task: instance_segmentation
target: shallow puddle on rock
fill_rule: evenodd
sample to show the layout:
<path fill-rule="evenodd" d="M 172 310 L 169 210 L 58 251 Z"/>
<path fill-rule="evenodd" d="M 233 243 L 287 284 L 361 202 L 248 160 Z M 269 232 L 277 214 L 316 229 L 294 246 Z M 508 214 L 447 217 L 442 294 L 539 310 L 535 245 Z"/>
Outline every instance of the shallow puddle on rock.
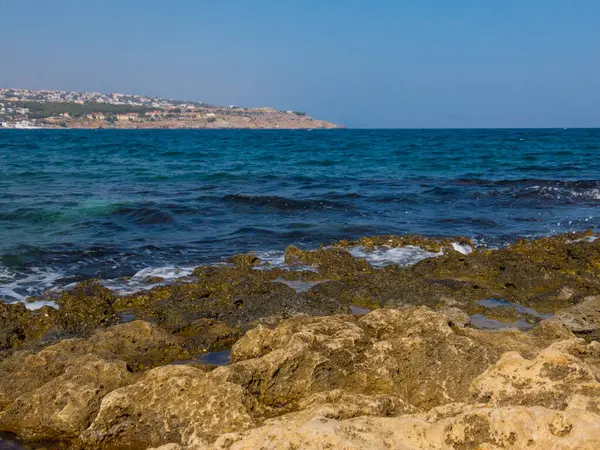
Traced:
<path fill-rule="evenodd" d="M 48 441 L 41 441 L 25 443 L 15 435 L 11 433 L 0 432 L 0 450 L 65 450 L 69 447 L 66 442 Z"/>
<path fill-rule="evenodd" d="M 229 364 L 231 357 L 231 349 L 215 352 L 209 352 L 201 355 L 199 359 L 202 362 L 206 364 L 217 365 L 221 366 Z"/>
<path fill-rule="evenodd" d="M 538 318 L 542 319 L 546 319 L 551 317 L 554 315 L 550 313 L 543 314 L 533 309 L 526 307 L 501 299 L 490 298 L 488 299 L 478 300 L 477 303 L 486 308 L 490 309 L 502 307 L 511 307 L 515 309 L 519 312 L 523 314 L 531 315 Z"/>
<path fill-rule="evenodd" d="M 13 440 L 9 437 L 2 434 L 0 434 L 0 450 L 25 450 L 25 447 L 24 447 L 16 441 Z"/>
<path fill-rule="evenodd" d="M 313 281 L 291 280 L 285 280 L 282 278 L 278 278 L 273 281 L 275 282 L 282 283 L 294 289 L 297 293 L 301 293 L 309 291 L 313 287 L 328 280 Z"/>
<path fill-rule="evenodd" d="M 230 363 L 231 355 L 231 348 L 226 350 L 213 352 L 209 352 L 199 355 L 192 359 L 186 360 L 175 360 L 170 362 L 169 364 L 174 365 L 186 365 L 192 363 L 201 363 L 220 366 L 226 365 Z"/>
<path fill-rule="evenodd" d="M 119 315 L 122 324 L 123 323 L 127 323 L 132 322 L 136 320 L 136 318 L 135 314 L 126 312 L 120 312 Z"/>
<path fill-rule="evenodd" d="M 482 314 L 473 314 L 470 319 L 470 324 L 476 328 L 485 329 L 496 329 L 513 328 L 517 328 L 524 331 L 529 329 L 533 327 L 533 324 L 528 323 L 525 319 L 521 319 L 514 321 L 507 321 L 505 322 L 491 319 Z"/>
<path fill-rule="evenodd" d="M 355 315 L 364 315 L 370 313 L 371 311 L 370 309 L 353 305 L 351 305 L 350 308 L 352 314 Z"/>

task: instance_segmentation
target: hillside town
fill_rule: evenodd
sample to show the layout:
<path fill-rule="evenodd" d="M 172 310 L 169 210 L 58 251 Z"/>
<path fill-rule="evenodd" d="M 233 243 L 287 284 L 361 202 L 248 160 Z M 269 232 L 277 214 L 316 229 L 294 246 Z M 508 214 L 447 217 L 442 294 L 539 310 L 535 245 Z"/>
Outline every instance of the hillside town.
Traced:
<path fill-rule="evenodd" d="M 225 107 L 215 106 L 199 101 L 184 101 L 145 96 L 116 93 L 106 94 L 94 92 L 70 92 L 54 90 L 40 90 L 0 88 L 0 127 L 16 129 L 51 128 L 76 128 L 87 129 L 110 128 L 137 129 L 152 128 L 231 128 L 292 129 L 339 128 L 336 124 L 314 119 L 299 111 L 279 111 L 269 107 L 245 108 L 235 105 Z"/>

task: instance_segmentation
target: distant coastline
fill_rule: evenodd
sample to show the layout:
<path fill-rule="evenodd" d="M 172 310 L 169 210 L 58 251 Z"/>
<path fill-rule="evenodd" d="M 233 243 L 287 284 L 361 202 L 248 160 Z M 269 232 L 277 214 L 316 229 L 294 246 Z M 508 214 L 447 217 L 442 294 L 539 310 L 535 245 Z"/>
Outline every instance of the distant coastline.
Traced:
<path fill-rule="evenodd" d="M 116 93 L 106 94 L 91 92 L 71 92 L 51 90 L 8 89 L 0 88 L 0 128 L 33 129 L 37 128 L 52 129 L 330 129 L 343 127 L 323 120 L 315 119 L 299 111 L 279 111 L 269 107 L 253 108 L 245 108 L 238 105 L 216 106 L 196 101 L 185 101 Z"/>

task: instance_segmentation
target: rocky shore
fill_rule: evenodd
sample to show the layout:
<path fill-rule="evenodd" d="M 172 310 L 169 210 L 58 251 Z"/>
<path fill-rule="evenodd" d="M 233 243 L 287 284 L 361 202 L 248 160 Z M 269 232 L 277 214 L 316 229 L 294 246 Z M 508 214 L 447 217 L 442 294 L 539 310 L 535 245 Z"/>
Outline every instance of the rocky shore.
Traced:
<path fill-rule="evenodd" d="M 434 239 L 417 236 L 379 236 L 308 251 L 289 246 L 285 252 L 286 268 L 272 267 L 250 254 L 233 256 L 227 265 L 198 267 L 190 279 L 119 297 L 92 279 L 66 291 L 35 299 L 55 302 L 58 306 L 30 310 L 22 303 L 0 305 L 0 442 L 18 448 L 113 449 L 338 449 L 475 449 L 518 448 L 600 449 L 600 268 L 600 241 L 591 231 L 518 242 L 496 251 L 478 247 L 466 238 Z M 358 246 L 365 252 L 413 245 L 438 255 L 411 266 L 375 267 L 348 251 Z"/>

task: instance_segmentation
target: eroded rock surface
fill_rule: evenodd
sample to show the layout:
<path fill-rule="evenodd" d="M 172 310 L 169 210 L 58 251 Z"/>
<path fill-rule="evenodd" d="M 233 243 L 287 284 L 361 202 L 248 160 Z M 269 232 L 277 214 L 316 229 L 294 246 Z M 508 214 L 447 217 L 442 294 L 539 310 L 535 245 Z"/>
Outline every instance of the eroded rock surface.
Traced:
<path fill-rule="evenodd" d="M 600 386 L 600 344 L 574 338 L 570 331 L 553 321 L 526 333 L 515 330 L 485 331 L 456 325 L 450 318 L 425 307 L 396 310 L 381 309 L 362 316 L 299 317 L 287 320 L 273 328 L 260 326 L 246 333 L 232 348 L 232 364 L 211 370 L 182 365 L 165 365 L 136 373 L 99 343 L 108 335 L 127 336 L 133 327 L 156 328 L 142 321 L 111 327 L 85 340 L 68 340 L 31 355 L 23 351 L 1 363 L 5 371 L 16 368 L 7 364 L 15 358 L 36 358 L 37 366 L 49 371 L 35 384 L 30 373 L 30 381 L 17 383 L 10 389 L 13 400 L 1 406 L 0 429 L 37 437 L 69 439 L 81 448 L 145 448 L 171 444 L 171 448 L 326 448 L 470 448 L 543 448 L 548 445 L 560 448 L 593 448 L 598 443 Z M 152 331 L 163 335 L 122 351 L 133 361 L 149 350 L 149 341 L 169 354 L 170 340 L 179 338 L 157 328 Z M 56 356 L 69 344 L 70 360 Z M 77 345 L 85 345 L 90 354 L 77 356 Z M 19 367 L 32 367 L 32 362 L 22 361 Z M 61 367 L 54 367 L 50 361 L 62 361 Z"/>
<path fill-rule="evenodd" d="M 96 415 L 103 397 L 117 388 L 131 384 L 141 376 L 137 372 L 176 360 L 185 360 L 193 355 L 183 338 L 174 335 L 153 324 L 141 321 L 137 321 L 100 330 L 86 339 L 65 339 L 38 352 L 20 351 L 0 362 L 0 430 L 14 432 L 29 438 L 44 438 L 60 439 L 75 438 L 87 428 Z"/>
<path fill-rule="evenodd" d="M 79 449 L 142 449 L 161 446 L 165 449 L 344 448 L 455 449 L 496 448 L 600 448 L 600 346 L 596 340 L 600 327 L 600 243 L 585 233 L 518 242 L 502 250 L 475 249 L 470 241 L 453 239 L 430 240 L 413 236 L 370 238 L 311 251 L 290 247 L 284 256 L 294 271 L 266 267 L 252 255 L 236 255 L 226 267 L 198 267 L 190 281 L 119 297 L 91 280 L 53 298 L 61 307 L 30 311 L 22 304 L 0 305 L 0 432 L 16 433 L 28 441 L 46 440 Z M 444 255 L 406 267 L 392 265 L 378 269 L 347 251 L 354 245 L 370 248 L 415 245 Z M 473 314 L 484 314 L 510 322 L 527 321 L 527 333 L 514 328 L 483 330 L 473 327 Z M 198 361 L 199 353 L 232 348 L 230 365 L 216 367 Z M 299 292 L 281 281 L 311 282 L 308 290 Z M 357 306 L 376 309 L 368 314 L 350 315 Z M 455 251 L 454 242 L 474 248 L 472 253 Z M 491 311 L 484 299 L 504 299 Z M 121 312 L 138 319 L 123 325 Z"/>

